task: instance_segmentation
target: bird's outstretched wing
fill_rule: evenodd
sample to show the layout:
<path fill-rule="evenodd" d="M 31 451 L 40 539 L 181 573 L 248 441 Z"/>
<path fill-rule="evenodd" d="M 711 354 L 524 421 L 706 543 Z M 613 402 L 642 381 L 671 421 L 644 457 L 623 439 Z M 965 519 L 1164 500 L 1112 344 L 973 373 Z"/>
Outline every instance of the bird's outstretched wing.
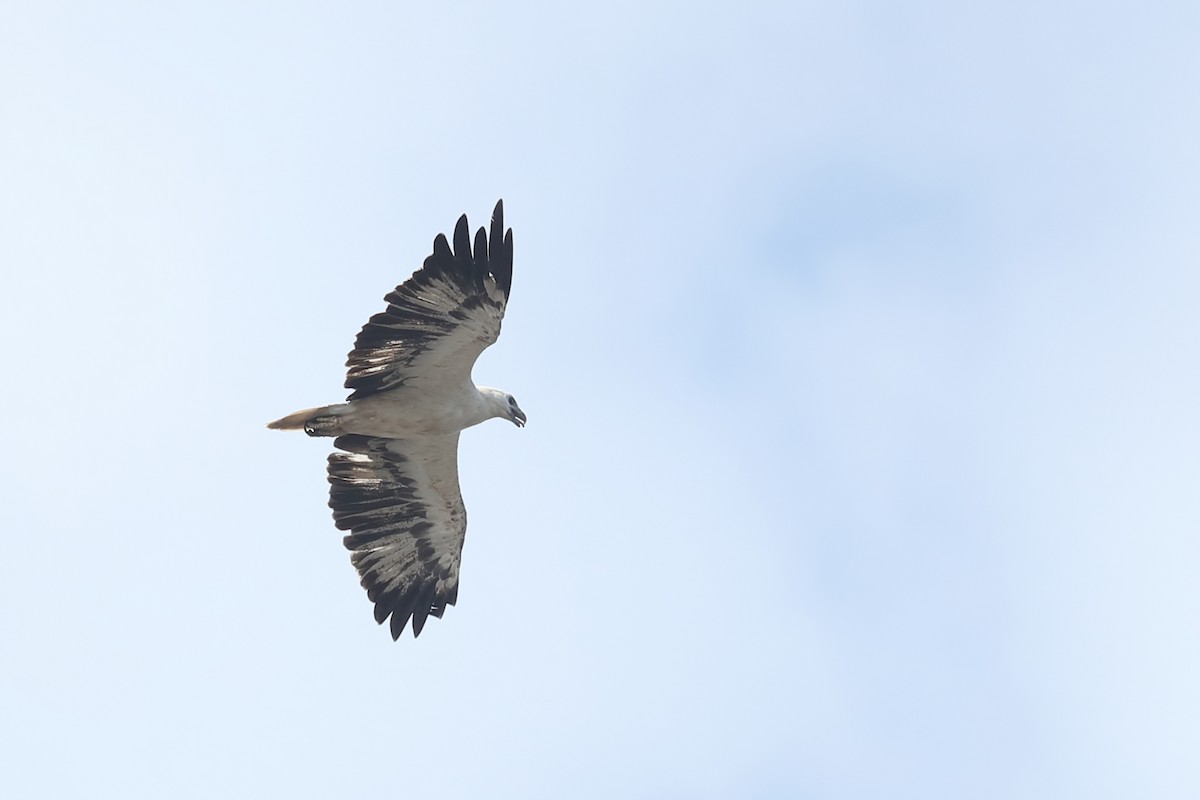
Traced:
<path fill-rule="evenodd" d="M 347 361 L 348 372 L 345 387 L 352 390 L 351 400 L 406 385 L 430 385 L 467 382 L 476 357 L 498 337 L 511 285 L 513 256 L 512 230 L 504 231 L 502 201 L 497 202 L 492 218 L 490 236 L 480 227 L 472 248 L 466 214 L 459 219 L 453 235 L 453 252 L 443 233 L 434 239 L 433 250 L 421 269 L 385 297 L 388 309 L 371 317 L 358 335 Z"/>
<path fill-rule="evenodd" d="M 420 634 L 429 615 L 440 618 L 448 605 L 456 603 L 459 581 L 459 567 L 466 526 L 466 514 L 459 487 L 457 468 L 458 433 L 448 435 L 405 439 L 387 439 L 353 435 L 339 436 L 333 444 L 341 451 L 329 455 L 328 476 L 331 487 L 329 503 L 338 529 L 351 531 L 343 540 L 371 601 L 375 602 L 375 620 L 381 624 L 390 616 L 391 637 L 398 639 L 411 616 L 414 637 Z"/>

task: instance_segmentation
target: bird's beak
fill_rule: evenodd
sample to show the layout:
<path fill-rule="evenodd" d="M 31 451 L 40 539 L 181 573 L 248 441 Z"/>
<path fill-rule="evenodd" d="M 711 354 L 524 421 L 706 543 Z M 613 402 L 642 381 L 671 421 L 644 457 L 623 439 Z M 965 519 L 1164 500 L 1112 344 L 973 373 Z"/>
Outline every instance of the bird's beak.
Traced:
<path fill-rule="evenodd" d="M 517 409 L 513 411 L 511 419 L 517 427 L 524 427 L 527 419 L 526 415 L 521 410 Z"/>

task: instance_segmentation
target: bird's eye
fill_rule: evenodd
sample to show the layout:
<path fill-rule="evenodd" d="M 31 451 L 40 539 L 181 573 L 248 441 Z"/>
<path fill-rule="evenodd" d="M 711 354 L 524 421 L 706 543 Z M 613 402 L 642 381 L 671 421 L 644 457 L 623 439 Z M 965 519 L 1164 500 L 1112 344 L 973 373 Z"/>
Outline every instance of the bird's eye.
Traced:
<path fill-rule="evenodd" d="M 515 400 L 512 396 L 508 396 L 508 401 L 510 405 L 515 407 L 516 403 L 515 404 Z"/>

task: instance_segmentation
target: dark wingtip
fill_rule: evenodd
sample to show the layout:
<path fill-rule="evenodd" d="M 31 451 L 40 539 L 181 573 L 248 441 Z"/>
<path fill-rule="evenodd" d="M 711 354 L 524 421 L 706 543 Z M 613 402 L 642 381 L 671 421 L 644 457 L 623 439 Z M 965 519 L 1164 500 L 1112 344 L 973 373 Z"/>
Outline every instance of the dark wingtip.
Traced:
<path fill-rule="evenodd" d="M 436 584 L 430 582 L 418 596 L 417 602 L 413 610 L 411 624 L 414 638 L 420 635 L 430 612 L 434 598 L 436 595 Z"/>
<path fill-rule="evenodd" d="M 464 213 L 458 220 L 454 232 L 454 254 L 457 259 L 469 262 L 472 260 L 471 246 L 467 216 Z"/>
<path fill-rule="evenodd" d="M 503 293 L 507 297 L 511 288 L 513 256 L 513 242 L 511 228 L 506 233 L 504 228 L 503 199 L 497 201 L 492 217 L 489 244 L 489 255 L 490 269 Z"/>
<path fill-rule="evenodd" d="M 504 231 L 503 202 L 501 198 L 496 205 L 491 220 L 489 242 L 489 260 L 494 262 L 498 261 L 499 251 L 503 238 Z"/>
<path fill-rule="evenodd" d="M 402 634 L 409 620 L 412 611 L 408 611 L 402 614 L 399 609 L 392 613 L 389 623 L 389 628 L 393 641 L 397 641 Z"/>
<path fill-rule="evenodd" d="M 494 269 L 499 285 L 507 298 L 511 290 L 514 249 L 512 228 L 505 234 L 500 263 Z"/>
<path fill-rule="evenodd" d="M 444 234 L 439 233 L 434 239 L 433 248 L 433 257 L 439 262 L 445 262 L 453 259 L 453 255 L 446 237 Z M 428 259 L 425 265 L 428 266 Z"/>
<path fill-rule="evenodd" d="M 486 264 L 488 254 L 487 245 L 487 233 L 485 228 L 480 227 L 477 232 L 475 237 L 474 256 L 475 262 L 478 267 Z"/>

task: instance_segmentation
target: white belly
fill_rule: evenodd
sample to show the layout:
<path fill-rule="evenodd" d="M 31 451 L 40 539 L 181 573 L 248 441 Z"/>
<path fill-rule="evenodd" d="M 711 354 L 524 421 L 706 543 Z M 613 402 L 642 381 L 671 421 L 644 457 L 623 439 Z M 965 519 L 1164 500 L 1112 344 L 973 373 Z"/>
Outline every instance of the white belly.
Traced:
<path fill-rule="evenodd" d="M 468 389 L 451 394 L 439 393 L 432 398 L 429 392 L 421 389 L 402 387 L 344 404 L 338 411 L 343 432 L 388 438 L 404 438 L 412 436 L 451 434 L 479 423 L 490 417 L 485 400 L 473 385 Z"/>

